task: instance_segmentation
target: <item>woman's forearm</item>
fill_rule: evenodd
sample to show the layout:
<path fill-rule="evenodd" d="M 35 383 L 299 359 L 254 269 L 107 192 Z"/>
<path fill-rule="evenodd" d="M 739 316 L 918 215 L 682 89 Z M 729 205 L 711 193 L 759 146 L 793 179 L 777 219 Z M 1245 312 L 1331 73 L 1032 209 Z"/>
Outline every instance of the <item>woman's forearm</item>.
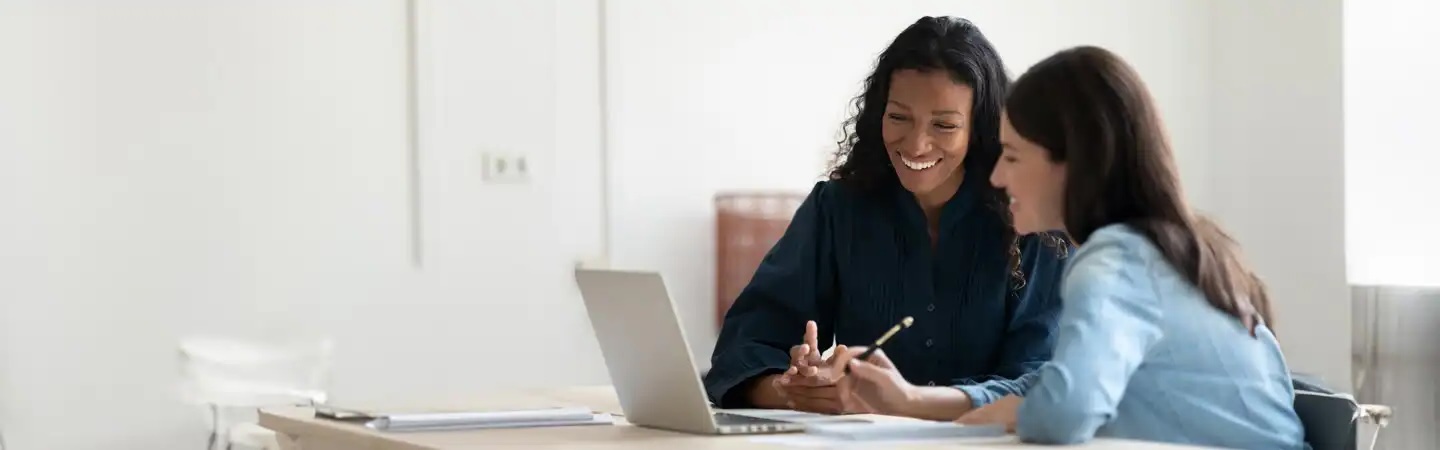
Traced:
<path fill-rule="evenodd" d="M 902 415 L 915 418 L 940 421 L 947 421 L 954 420 L 972 409 L 972 399 L 963 391 L 952 387 L 932 386 L 916 386 L 910 396 L 910 400 Z"/>
<path fill-rule="evenodd" d="M 746 396 L 750 404 L 757 408 L 774 409 L 785 409 L 787 406 L 786 401 L 774 384 L 774 380 L 781 376 L 778 374 L 770 374 L 757 377 L 747 382 L 742 388 L 747 389 Z"/>

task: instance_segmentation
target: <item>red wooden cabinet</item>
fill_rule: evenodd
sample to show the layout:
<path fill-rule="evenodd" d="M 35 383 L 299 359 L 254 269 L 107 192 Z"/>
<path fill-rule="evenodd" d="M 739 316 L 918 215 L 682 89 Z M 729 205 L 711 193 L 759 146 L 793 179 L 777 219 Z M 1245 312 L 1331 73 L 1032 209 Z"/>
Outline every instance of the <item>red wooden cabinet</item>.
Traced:
<path fill-rule="evenodd" d="M 716 319 L 717 327 L 721 324 L 726 313 L 738 295 L 749 282 L 760 262 L 784 233 L 799 206 L 804 199 L 804 194 L 789 192 L 731 192 L 718 194 L 715 198 L 716 230 Z"/>

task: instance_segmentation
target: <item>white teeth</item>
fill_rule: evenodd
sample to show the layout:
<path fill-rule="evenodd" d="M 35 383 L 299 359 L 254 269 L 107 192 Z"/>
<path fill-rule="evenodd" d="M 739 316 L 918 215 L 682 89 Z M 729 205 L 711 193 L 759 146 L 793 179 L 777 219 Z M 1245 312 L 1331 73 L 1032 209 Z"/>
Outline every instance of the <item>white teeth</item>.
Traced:
<path fill-rule="evenodd" d="M 910 169 L 918 171 L 930 168 L 936 165 L 941 159 L 937 159 L 926 162 L 920 162 L 908 159 L 901 155 L 901 160 L 904 165 Z"/>

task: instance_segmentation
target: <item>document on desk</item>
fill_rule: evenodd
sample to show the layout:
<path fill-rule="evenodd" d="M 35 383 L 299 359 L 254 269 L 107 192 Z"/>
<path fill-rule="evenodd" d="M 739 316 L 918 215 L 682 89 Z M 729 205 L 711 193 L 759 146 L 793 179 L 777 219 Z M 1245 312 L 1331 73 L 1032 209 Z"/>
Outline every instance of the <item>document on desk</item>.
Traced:
<path fill-rule="evenodd" d="M 337 420 L 362 424 L 366 427 L 380 431 L 396 432 L 417 431 L 433 431 L 502 428 L 522 428 L 555 426 L 610 425 L 615 422 L 610 414 L 594 412 L 586 408 L 543 408 L 541 409 L 452 412 L 370 413 L 329 409 L 317 409 L 316 416 Z"/>
<path fill-rule="evenodd" d="M 903 422 L 860 423 L 820 423 L 807 425 L 805 433 L 785 435 L 768 435 L 752 437 L 752 441 L 766 443 L 802 447 L 841 447 L 882 445 L 889 446 L 904 443 L 963 443 L 1002 442 L 1009 438 L 1002 425 L 963 425 L 946 422 L 907 421 Z"/>

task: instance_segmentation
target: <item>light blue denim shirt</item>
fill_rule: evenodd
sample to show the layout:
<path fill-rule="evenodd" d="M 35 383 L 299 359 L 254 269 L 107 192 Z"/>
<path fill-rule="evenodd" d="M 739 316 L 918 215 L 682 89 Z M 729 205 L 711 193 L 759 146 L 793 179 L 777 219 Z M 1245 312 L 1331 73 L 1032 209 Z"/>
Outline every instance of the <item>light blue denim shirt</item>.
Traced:
<path fill-rule="evenodd" d="M 1039 369 L 1017 414 L 1017 433 L 1023 441 L 1058 444 L 1079 443 L 1097 436 L 1249 449 L 1307 449 L 1303 428 L 1293 408 L 1294 392 L 1287 367 L 1272 331 L 1260 324 L 1253 338 L 1240 321 L 1210 305 L 1200 291 L 1176 272 L 1147 238 L 1125 225 L 1110 225 L 1095 232 L 1072 256 L 1061 282 L 1062 307 L 1053 358 Z"/>

